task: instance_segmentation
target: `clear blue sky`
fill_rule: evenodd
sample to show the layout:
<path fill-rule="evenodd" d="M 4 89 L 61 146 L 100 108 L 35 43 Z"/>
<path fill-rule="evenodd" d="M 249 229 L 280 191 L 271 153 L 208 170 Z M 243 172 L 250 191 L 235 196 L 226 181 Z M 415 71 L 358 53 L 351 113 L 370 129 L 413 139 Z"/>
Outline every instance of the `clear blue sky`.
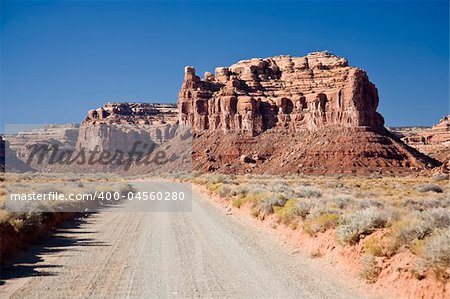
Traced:
<path fill-rule="evenodd" d="M 379 111 L 384 115 L 387 125 L 430 125 L 449 112 L 449 6 L 447 1 L 433 2 L 389 1 L 275 2 L 184 2 L 122 1 L 2 1 L 1 14 L 1 67 L 2 124 L 19 123 L 57 123 L 76 122 L 83 119 L 87 111 L 110 100 L 176 102 L 186 64 L 195 66 L 199 75 L 218 66 L 228 66 L 241 59 L 287 54 L 301 56 L 316 50 L 327 50 L 349 59 L 350 64 L 365 69 L 378 88 L 380 97 Z"/>

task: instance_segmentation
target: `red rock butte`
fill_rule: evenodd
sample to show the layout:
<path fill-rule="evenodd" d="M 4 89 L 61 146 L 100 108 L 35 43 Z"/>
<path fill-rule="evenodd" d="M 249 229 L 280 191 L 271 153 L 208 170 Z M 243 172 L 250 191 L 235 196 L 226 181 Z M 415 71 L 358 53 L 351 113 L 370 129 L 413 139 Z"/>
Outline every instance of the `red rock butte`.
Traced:
<path fill-rule="evenodd" d="M 214 74 L 206 72 L 203 79 L 196 75 L 194 67 L 185 67 L 185 74 L 178 100 L 179 121 L 181 125 L 191 126 L 195 136 L 194 141 L 193 161 L 195 169 L 230 173 L 250 172 L 259 173 L 287 173 L 294 172 L 319 173 L 374 172 L 378 171 L 405 172 L 421 170 L 437 166 L 439 162 L 408 146 L 384 128 L 384 118 L 376 111 L 379 100 L 377 89 L 364 70 L 349 65 L 347 60 L 325 51 L 311 53 L 303 57 L 281 56 L 243 60 L 229 67 L 217 67 Z"/>
<path fill-rule="evenodd" d="M 378 103 L 378 94 L 375 85 L 370 82 L 365 71 L 355 67 L 350 67 L 347 60 L 327 52 L 314 52 L 303 57 L 279 56 L 262 59 L 258 58 L 241 61 L 229 67 L 217 67 L 214 75 L 207 72 L 202 80 L 196 75 L 194 67 L 186 67 L 184 80 L 179 96 L 180 123 L 191 125 L 194 131 L 218 130 L 241 132 L 256 135 L 271 128 L 278 127 L 292 131 L 299 131 L 303 130 L 314 131 L 324 126 L 383 128 L 384 120 L 376 110 Z"/>

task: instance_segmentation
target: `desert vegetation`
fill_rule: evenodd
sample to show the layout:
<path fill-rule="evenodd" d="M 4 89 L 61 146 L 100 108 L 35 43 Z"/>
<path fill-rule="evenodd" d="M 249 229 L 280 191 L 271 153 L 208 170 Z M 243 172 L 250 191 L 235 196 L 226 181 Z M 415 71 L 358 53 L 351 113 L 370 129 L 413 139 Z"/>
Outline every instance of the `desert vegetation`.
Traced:
<path fill-rule="evenodd" d="M 124 194 L 134 190 L 124 179 L 110 175 L 101 175 L 55 174 L 27 173 L 21 174 L 10 173 L 0 175 L 0 226 L 2 258 L 9 256 L 15 249 L 24 247 L 38 239 L 52 227 L 72 218 L 85 215 L 100 208 L 101 201 L 93 200 L 88 202 L 78 201 L 57 201 L 47 202 L 45 208 L 34 201 L 20 202 L 23 211 L 19 209 L 11 209 L 7 207 L 7 197 L 9 193 L 42 193 L 57 192 L 65 195 L 74 194 L 92 194 L 96 192 L 117 192 Z"/>
<path fill-rule="evenodd" d="M 237 208 L 247 207 L 253 217 L 263 220 L 269 217 L 279 224 L 284 224 L 295 230 L 301 230 L 312 238 L 324 233 L 331 233 L 336 243 L 345 248 L 348 247 L 361 248 L 360 276 L 373 283 L 384 268 L 398 253 L 407 252 L 414 256 L 413 267 L 408 270 L 413 278 L 422 279 L 427 275 L 448 282 L 450 271 L 450 202 L 448 181 L 425 177 L 381 177 L 321 176 L 311 177 L 299 175 L 276 176 L 262 175 L 243 175 L 239 176 L 216 174 L 205 175 L 181 176 L 180 179 L 191 179 L 195 184 L 204 186 L 209 191 Z"/>

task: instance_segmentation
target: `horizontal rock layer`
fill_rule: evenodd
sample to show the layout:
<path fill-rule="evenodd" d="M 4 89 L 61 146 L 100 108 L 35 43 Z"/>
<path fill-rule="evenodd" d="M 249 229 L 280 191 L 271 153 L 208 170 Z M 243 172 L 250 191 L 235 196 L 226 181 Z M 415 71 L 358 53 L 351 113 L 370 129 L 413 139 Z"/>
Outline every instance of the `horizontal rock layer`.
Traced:
<path fill-rule="evenodd" d="M 160 104 L 138 103 L 128 103 L 110 102 L 97 109 L 89 110 L 84 122 L 87 123 L 121 124 L 155 124 L 176 123 L 178 119 L 177 106 L 174 104 Z"/>
<path fill-rule="evenodd" d="M 450 114 L 441 119 L 439 123 L 430 128 L 418 127 L 391 128 L 390 130 L 396 134 L 407 144 L 432 157 L 442 162 L 450 159 Z"/>
<path fill-rule="evenodd" d="M 198 135 L 194 140 L 194 148 L 193 161 L 195 170 L 231 173 L 285 174 L 290 173 L 321 174 L 352 173 L 368 174 L 372 173 L 397 174 L 421 171 L 441 165 L 432 159 L 409 147 L 393 136 L 380 134 L 363 128 L 350 128 L 338 130 L 334 128 L 323 128 L 314 132 L 286 132 L 275 130 L 270 130 L 256 136 L 250 136 L 243 134 L 222 134 L 217 131 L 209 131 Z"/>
<path fill-rule="evenodd" d="M 326 126 L 353 127 L 365 126 L 377 130 L 383 128 L 384 120 L 376 111 L 378 100 L 377 88 L 369 80 L 364 70 L 348 66 L 347 60 L 326 52 L 315 52 L 304 57 L 278 56 L 269 58 L 245 60 L 231 66 L 216 68 L 215 74 L 207 72 L 202 80 L 197 76 L 193 67 L 186 67 L 184 80 L 179 95 L 178 107 L 180 123 L 192 126 L 193 130 L 198 132 L 210 130 L 234 131 L 254 135 L 275 127 L 291 131 L 313 131 Z"/>

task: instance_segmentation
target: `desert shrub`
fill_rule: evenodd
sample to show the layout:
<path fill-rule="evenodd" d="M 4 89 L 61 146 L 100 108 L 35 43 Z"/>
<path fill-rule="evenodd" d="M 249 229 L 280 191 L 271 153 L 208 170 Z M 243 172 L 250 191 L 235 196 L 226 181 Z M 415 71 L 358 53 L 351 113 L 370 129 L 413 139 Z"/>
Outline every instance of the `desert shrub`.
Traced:
<path fill-rule="evenodd" d="M 229 183 L 229 181 L 227 177 L 225 175 L 216 173 L 215 174 L 211 174 L 207 176 L 206 177 L 207 182 L 210 183 L 214 184 L 223 183 Z"/>
<path fill-rule="evenodd" d="M 379 257 L 383 256 L 384 254 L 380 239 L 378 237 L 374 236 L 371 236 L 364 242 L 363 247 L 365 251 L 365 252 L 371 255 Z"/>
<path fill-rule="evenodd" d="M 271 191 L 275 193 L 279 193 L 283 195 L 284 197 L 289 198 L 293 196 L 294 192 L 289 186 L 286 182 L 277 182 L 273 184 L 271 188 Z"/>
<path fill-rule="evenodd" d="M 406 207 L 413 209 L 413 210 L 422 211 L 433 208 L 449 208 L 450 206 L 450 198 L 439 198 L 435 199 L 406 199 L 403 205 Z"/>
<path fill-rule="evenodd" d="M 133 189 L 133 186 L 127 183 L 121 183 L 117 191 L 118 192 L 122 195 L 126 195 L 130 192 L 134 192 L 136 191 L 134 187 Z"/>
<path fill-rule="evenodd" d="M 334 228 L 338 225 L 339 217 L 340 217 L 338 214 L 334 213 L 322 213 L 324 214 L 319 214 L 314 216 L 313 217 L 311 213 L 303 223 L 303 228 L 306 232 L 312 236 L 316 235 L 319 232 L 323 232 L 329 229 Z"/>
<path fill-rule="evenodd" d="M 11 214 L 3 209 L 0 208 L 0 226 L 8 221 L 8 220 L 11 216 Z"/>
<path fill-rule="evenodd" d="M 19 218 L 23 220 L 23 222 L 22 227 L 25 229 L 33 227 L 37 227 L 41 225 L 43 218 L 43 213 L 35 212 L 27 212 L 23 214 L 19 217 Z"/>
<path fill-rule="evenodd" d="M 277 215 L 279 221 L 285 224 L 289 224 L 294 218 L 296 216 L 295 211 L 297 202 L 298 201 L 294 199 L 290 199 L 281 207 L 280 207 L 275 211 Z"/>
<path fill-rule="evenodd" d="M 258 206 L 261 213 L 265 215 L 266 215 L 270 214 L 274 212 L 273 208 L 274 206 L 281 207 L 285 205 L 288 199 L 281 194 L 271 194 L 261 201 Z"/>
<path fill-rule="evenodd" d="M 430 192 L 430 191 L 438 193 L 442 193 L 443 191 L 443 190 L 439 185 L 430 183 L 429 184 L 425 184 L 418 187 L 417 190 L 420 192 Z"/>
<path fill-rule="evenodd" d="M 246 196 L 249 194 L 260 194 L 268 192 L 268 190 L 266 186 L 262 184 L 250 184 L 248 185 L 239 185 L 238 187 L 234 188 L 230 194 L 232 196 L 242 196 L 240 197 Z"/>
<path fill-rule="evenodd" d="M 248 185 L 248 193 L 255 194 L 267 193 L 269 191 L 266 185 L 262 184 L 252 184 Z"/>
<path fill-rule="evenodd" d="M 320 189 L 316 187 L 312 186 L 300 186 L 295 195 L 300 198 L 309 198 L 313 197 L 317 198 L 322 196 L 322 193 Z"/>
<path fill-rule="evenodd" d="M 214 193 L 219 191 L 223 184 L 224 183 L 218 183 L 208 182 L 207 184 L 206 182 L 206 187 L 209 191 Z"/>
<path fill-rule="evenodd" d="M 223 198 L 225 198 L 229 197 L 233 190 L 234 189 L 227 185 L 222 185 L 219 191 L 219 196 Z"/>
<path fill-rule="evenodd" d="M 331 197 L 328 201 L 330 207 L 334 207 L 340 209 L 344 209 L 354 204 L 356 202 L 355 201 L 351 196 L 345 195 L 339 195 Z"/>
<path fill-rule="evenodd" d="M 411 217 L 411 218 L 398 221 L 392 224 L 392 230 L 389 243 L 388 248 L 391 254 L 398 250 L 401 246 L 413 244 L 411 243 L 416 240 L 420 240 L 431 233 L 431 229 L 430 225 L 429 225 L 419 218 Z"/>
<path fill-rule="evenodd" d="M 383 203 L 377 200 L 371 199 L 363 199 L 359 201 L 358 202 L 358 208 L 361 209 L 365 209 L 371 207 L 381 208 L 385 205 Z"/>
<path fill-rule="evenodd" d="M 359 241 L 361 235 L 369 234 L 375 229 L 385 227 L 388 222 L 389 218 L 389 213 L 385 210 L 379 208 L 373 207 L 368 208 L 351 213 L 343 217 L 337 229 L 337 239 L 344 243 L 348 243 L 353 244 Z"/>
<path fill-rule="evenodd" d="M 340 210 L 333 207 L 329 207 L 328 202 L 325 200 L 311 200 L 312 206 L 307 217 L 313 218 L 324 214 L 340 214 L 341 212 Z"/>
<path fill-rule="evenodd" d="M 294 210 L 294 214 L 298 215 L 299 216 L 304 219 L 309 214 L 311 209 L 312 209 L 313 205 L 311 201 L 312 200 L 300 200 L 296 202 Z"/>
<path fill-rule="evenodd" d="M 236 196 L 243 197 L 247 195 L 249 191 L 249 190 L 248 186 L 244 185 L 239 185 L 231 191 L 230 195 L 232 196 Z"/>
<path fill-rule="evenodd" d="M 286 197 L 281 194 L 273 194 L 264 199 L 272 206 L 276 206 L 281 207 L 285 205 L 288 200 Z"/>
<path fill-rule="evenodd" d="M 243 204 L 247 202 L 247 198 L 245 197 L 237 197 L 239 198 L 234 198 L 232 201 L 232 205 L 235 207 L 240 208 Z"/>
<path fill-rule="evenodd" d="M 336 189 L 340 188 L 344 188 L 344 184 L 342 182 L 336 181 L 338 182 L 334 181 L 328 181 L 330 182 L 326 182 L 325 185 L 327 188 Z"/>
<path fill-rule="evenodd" d="M 432 175 L 432 179 L 435 181 L 440 181 L 449 180 L 449 174 L 447 173 L 436 173 Z"/>
<path fill-rule="evenodd" d="M 360 276 L 369 282 L 375 282 L 379 275 L 381 271 L 381 269 L 377 264 L 375 256 L 369 254 L 363 256 L 361 261 L 362 263 L 362 268 L 360 272 Z"/>
<path fill-rule="evenodd" d="M 449 209 L 439 208 L 432 208 L 432 209 L 424 211 L 421 213 L 421 217 L 425 223 L 427 223 L 430 227 L 434 229 L 435 228 L 439 229 L 440 228 L 445 228 L 450 226 L 450 211 Z"/>
<path fill-rule="evenodd" d="M 232 180 L 227 176 L 222 174 L 214 173 L 215 174 L 210 174 L 198 176 L 196 176 L 192 178 L 192 182 L 202 185 L 211 184 L 228 183 L 232 183 Z"/>
<path fill-rule="evenodd" d="M 445 269 L 448 269 L 450 266 L 450 228 L 446 228 L 437 232 L 428 239 L 425 245 L 424 256 L 427 264 L 435 269 L 437 274 L 440 274 L 441 277 L 445 276 L 444 278 L 449 279 L 448 274 Z"/>

